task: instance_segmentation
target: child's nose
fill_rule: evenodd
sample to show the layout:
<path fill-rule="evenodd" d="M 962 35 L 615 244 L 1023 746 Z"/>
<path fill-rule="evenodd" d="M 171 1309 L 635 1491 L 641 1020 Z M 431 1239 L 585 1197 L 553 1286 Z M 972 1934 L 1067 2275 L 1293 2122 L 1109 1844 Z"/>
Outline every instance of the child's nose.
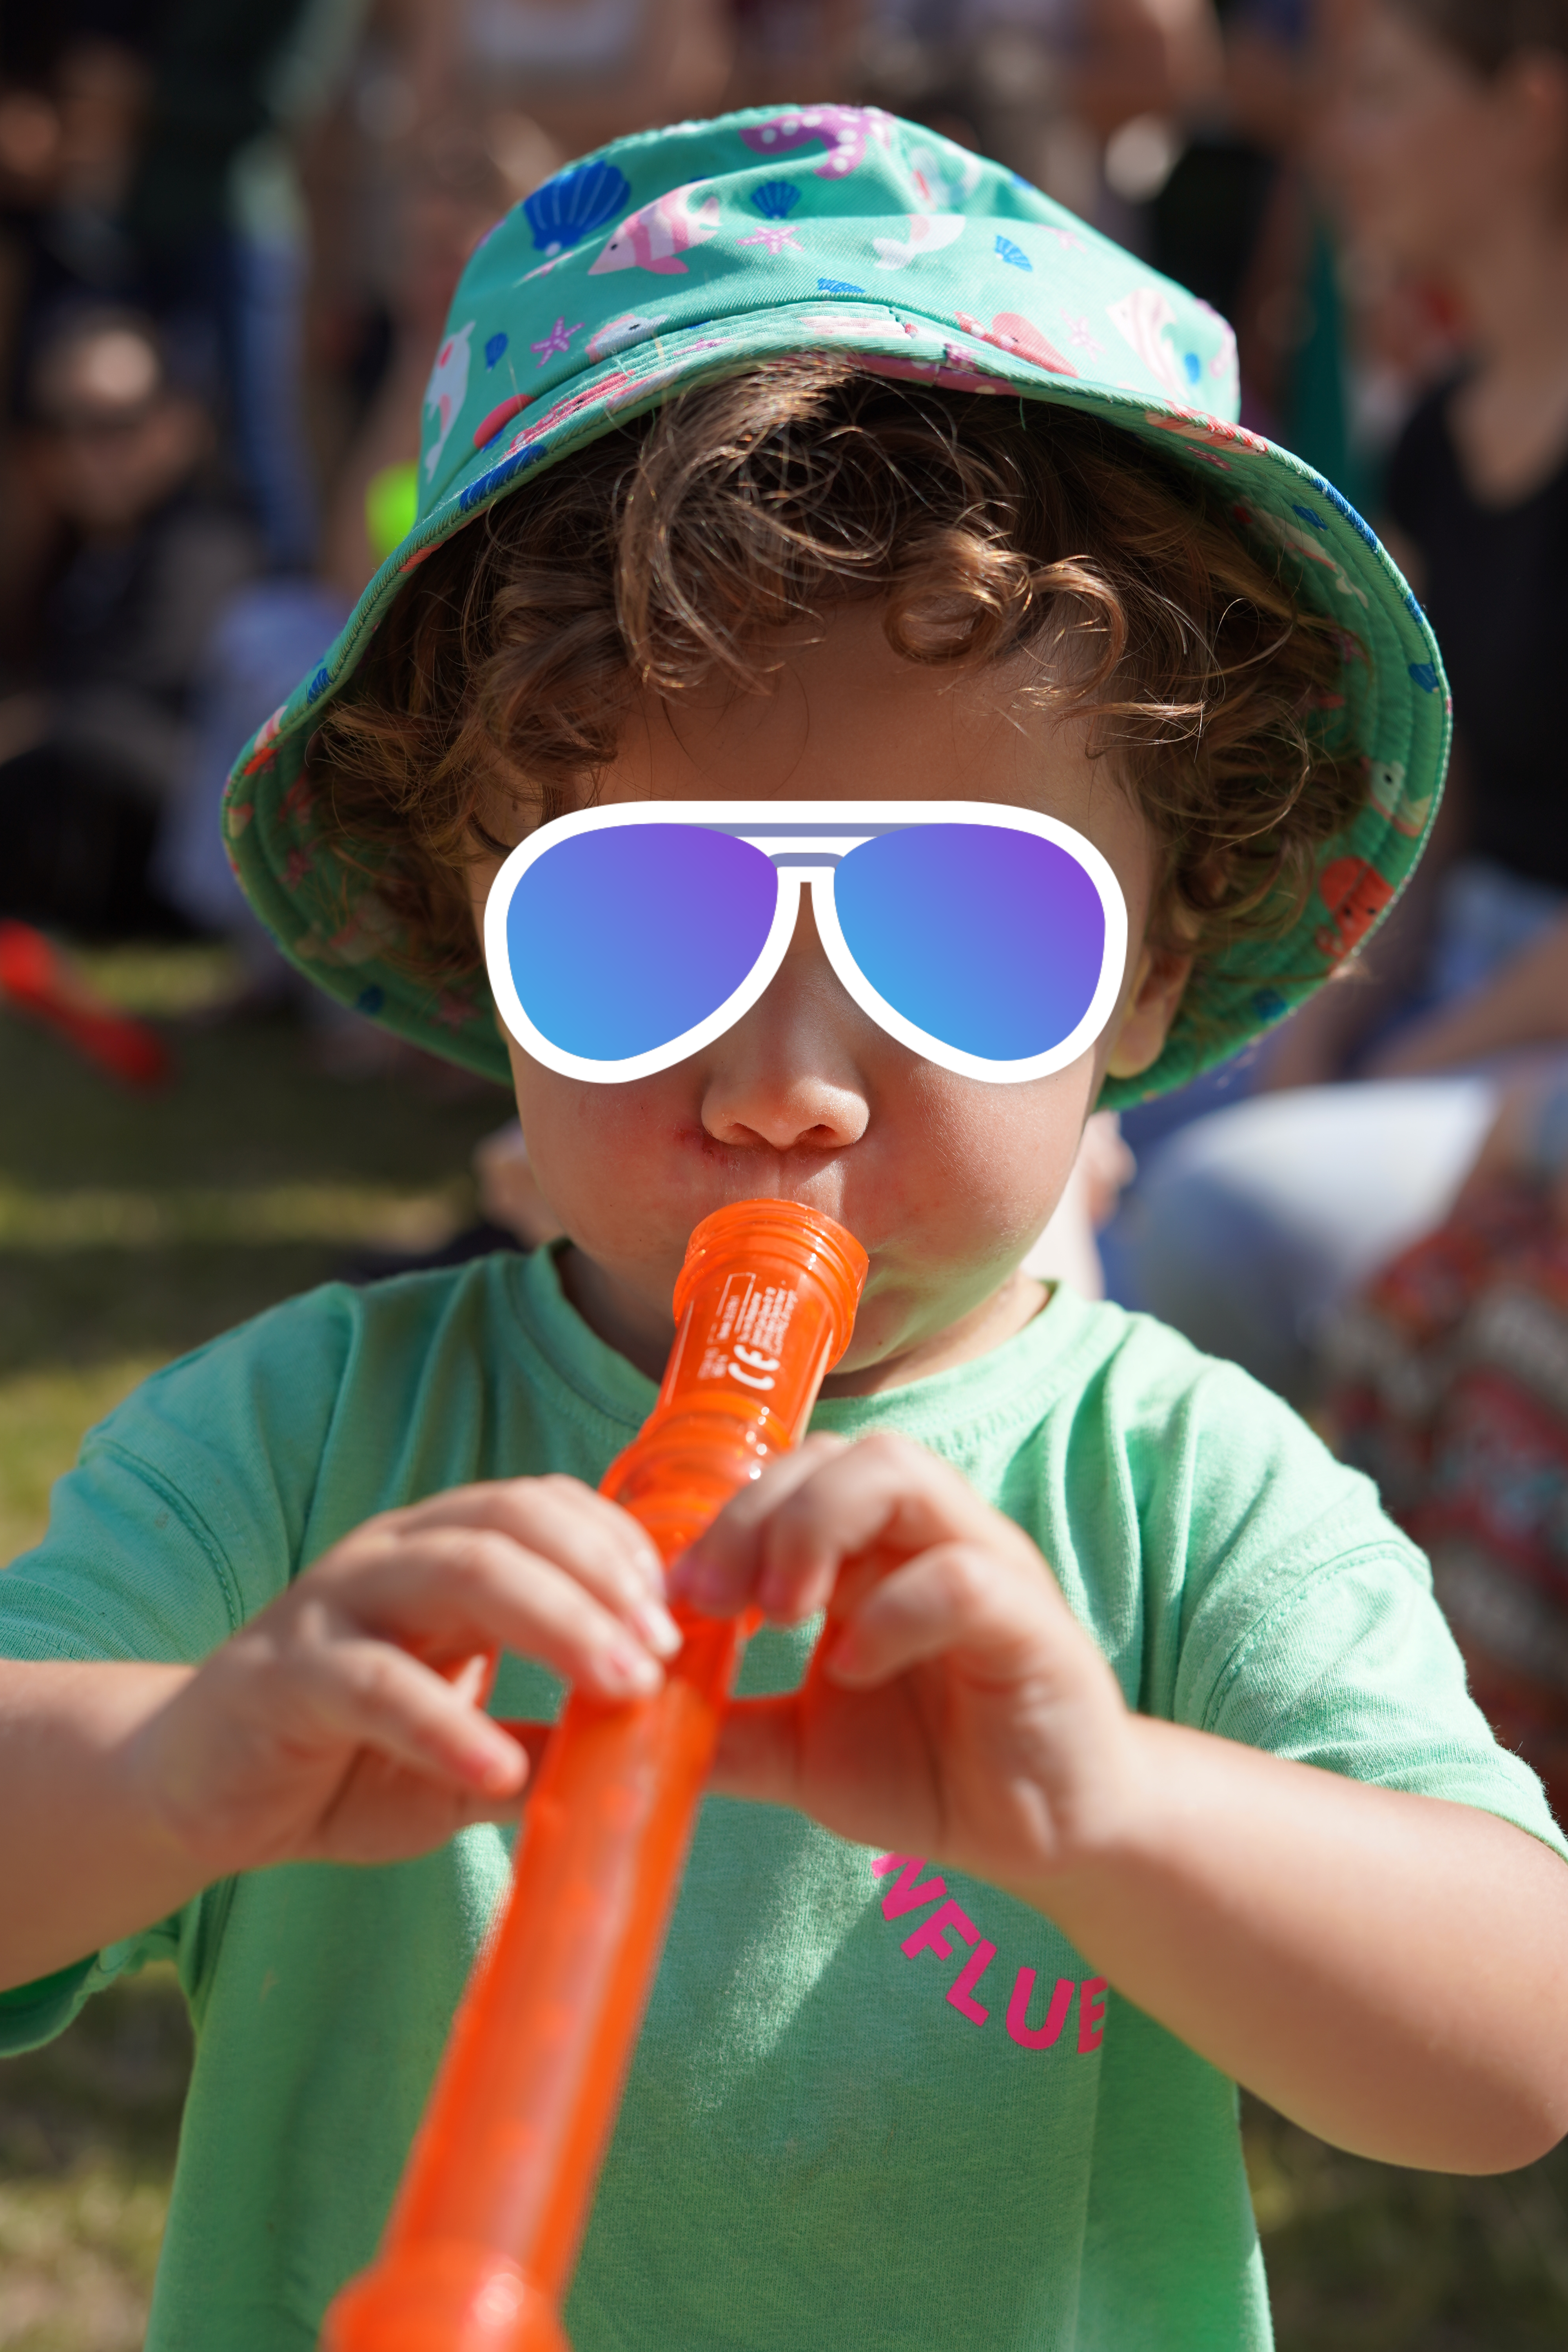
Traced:
<path fill-rule="evenodd" d="M 702 1107 L 703 1128 L 716 1141 L 736 1148 L 821 1151 L 837 1150 L 859 1139 L 870 1120 L 864 1054 L 877 1034 L 837 979 L 820 944 L 807 890 L 803 892 L 795 934 L 782 966 L 757 1005 L 709 1049 Z"/>

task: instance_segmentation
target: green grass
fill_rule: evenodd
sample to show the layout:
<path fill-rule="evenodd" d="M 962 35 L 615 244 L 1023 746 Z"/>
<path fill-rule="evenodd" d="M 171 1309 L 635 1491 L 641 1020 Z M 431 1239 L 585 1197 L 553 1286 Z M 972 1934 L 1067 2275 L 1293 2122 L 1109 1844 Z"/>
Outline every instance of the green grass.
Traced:
<path fill-rule="evenodd" d="M 1536 2166 L 1483 2180 L 1405 2171 L 1344 2156 L 1250 2101 L 1243 2111 L 1248 2169 L 1268 2270 L 1279 2352 L 1560 2352 L 1568 2339 L 1568 2143 Z"/>
<path fill-rule="evenodd" d="M 160 1096 L 135 1095 L 103 1078 L 38 1030 L 0 1011 L 0 1561 L 41 1533 L 49 1482 L 71 1463 L 81 1433 L 149 1370 L 290 1294 L 339 1274 L 358 1251 L 436 1246 L 472 1214 L 468 1159 L 475 1140 L 507 1115 L 506 1098 L 410 1055 L 395 1073 L 348 1082 L 316 1068 L 302 1034 L 286 1023 L 168 1024 L 177 1066 L 174 1083 Z M 90 960 L 95 979 L 131 1010 L 197 1015 L 231 978 L 220 953 L 191 950 L 122 950 Z"/>
<path fill-rule="evenodd" d="M 150 1369 L 283 1297 L 336 1274 L 357 1248 L 433 1244 L 468 1213 L 468 1155 L 508 1109 L 500 1094 L 448 1082 L 426 1064 L 350 1084 L 315 1070 L 300 1034 L 282 1024 L 172 1028 L 179 1075 L 162 1098 L 128 1096 L 0 1012 L 0 1562 L 42 1533 L 50 1482 L 70 1465 L 81 1434 Z M 1341 2156 L 1250 2103 L 1244 2119 L 1250 2176 L 1268 2261 L 1281 2352 L 1560 2352 L 1568 2340 L 1568 2148 L 1521 2173 L 1485 2182 L 1405 2173 Z M 0 2352 L 129 2352 L 142 2343 L 190 2056 L 179 1989 L 167 1970 L 153 1970 L 105 1994 L 50 2048 L 0 2065 Z M 232 977 L 219 953 L 171 949 L 94 958 L 94 975 L 127 1007 L 163 1016 L 198 1014 Z"/>
<path fill-rule="evenodd" d="M 68 2032 L 46 2048 L 0 2065 L 0 2344 L 10 2352 L 132 2352 L 143 2337 L 189 2067 L 190 2039 L 182 1996 L 170 1970 L 155 1969 L 115 1986 L 92 2003 Z"/>

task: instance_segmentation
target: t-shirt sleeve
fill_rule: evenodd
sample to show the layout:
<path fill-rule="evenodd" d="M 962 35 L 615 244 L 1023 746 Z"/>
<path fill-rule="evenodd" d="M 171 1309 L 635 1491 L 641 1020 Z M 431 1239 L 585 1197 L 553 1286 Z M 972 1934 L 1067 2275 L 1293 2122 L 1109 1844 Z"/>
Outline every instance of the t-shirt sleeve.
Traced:
<path fill-rule="evenodd" d="M 1538 1780 L 1520 1758 L 1500 1746 L 1468 1691 L 1463 1660 L 1434 1597 L 1426 1557 L 1383 1512 L 1373 1483 L 1338 1462 L 1295 1413 L 1235 1367 L 1210 1363 L 1167 1423 L 1146 1495 L 1145 1534 L 1185 1556 L 1179 1597 L 1173 1595 L 1168 1635 L 1170 1711 L 1173 1718 L 1292 1759 L 1312 1763 L 1369 1782 L 1469 1804 L 1511 1821 L 1568 1859 L 1568 1849 Z"/>
<path fill-rule="evenodd" d="M 323 1442 L 353 1336 L 353 1294 L 327 1290 L 277 1310 L 157 1373 L 86 1437 L 77 1466 L 56 1486 L 45 1540 L 0 1572 L 0 1656 L 21 1660 L 198 1662 L 279 1593 L 298 1569 Z M 62 2030 L 90 1994 L 122 1970 L 163 1956 L 188 1964 L 211 1927 L 222 1891 L 213 1889 L 180 1914 L 40 1981 L 0 1995 L 0 2052 L 27 2048 Z"/>
<path fill-rule="evenodd" d="M 289 1303 L 156 1373 L 86 1436 L 77 1466 L 54 1487 L 48 1529 L 41 1544 L 0 1572 L 0 1656 L 195 1663 L 279 1594 L 298 1569 L 324 1441 L 355 1334 L 353 1295 L 333 1288 Z"/>

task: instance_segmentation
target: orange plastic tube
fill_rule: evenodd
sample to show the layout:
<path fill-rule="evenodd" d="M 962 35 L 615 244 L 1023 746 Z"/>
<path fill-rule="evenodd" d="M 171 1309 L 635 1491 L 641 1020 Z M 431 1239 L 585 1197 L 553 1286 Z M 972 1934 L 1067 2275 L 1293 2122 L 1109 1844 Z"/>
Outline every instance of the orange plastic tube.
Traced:
<path fill-rule="evenodd" d="M 322 2352 L 567 2352 L 560 2317 L 651 1985 L 744 1635 L 742 1627 L 682 1612 L 685 1643 L 656 1698 L 612 1706 L 574 1695 L 551 1740 L 528 1804 L 512 1895 L 503 1923 L 466 1995 L 375 2264 L 342 2292 L 326 2316 Z M 848 1341 L 868 1260 L 844 1229 L 788 1202 L 746 1202 L 721 1211 L 696 1228 L 675 1290 L 676 1338 L 656 1407 L 644 1429 L 606 1474 L 602 1488 L 645 1524 L 668 1563 L 708 1525 L 728 1496 L 803 1433 L 824 1376 Z"/>

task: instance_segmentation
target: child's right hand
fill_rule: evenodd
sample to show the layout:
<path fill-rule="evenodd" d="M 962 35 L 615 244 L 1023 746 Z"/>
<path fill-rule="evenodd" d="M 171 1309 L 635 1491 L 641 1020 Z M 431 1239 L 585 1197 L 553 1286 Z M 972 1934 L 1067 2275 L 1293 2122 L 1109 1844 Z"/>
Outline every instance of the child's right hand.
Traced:
<path fill-rule="evenodd" d="M 423 1853 L 470 1822 L 514 1815 L 528 1768 L 523 1748 L 481 1711 L 494 1653 L 504 1645 L 606 1699 L 647 1696 L 681 1638 L 663 1605 L 661 1563 L 645 1531 L 617 1506 L 568 1476 L 550 1475 L 466 1486 L 371 1519 L 342 1538 L 187 1677 L 142 1727 L 127 1760 L 163 1830 L 189 1853 L 203 1879 L 284 1861 L 385 1862 Z"/>

